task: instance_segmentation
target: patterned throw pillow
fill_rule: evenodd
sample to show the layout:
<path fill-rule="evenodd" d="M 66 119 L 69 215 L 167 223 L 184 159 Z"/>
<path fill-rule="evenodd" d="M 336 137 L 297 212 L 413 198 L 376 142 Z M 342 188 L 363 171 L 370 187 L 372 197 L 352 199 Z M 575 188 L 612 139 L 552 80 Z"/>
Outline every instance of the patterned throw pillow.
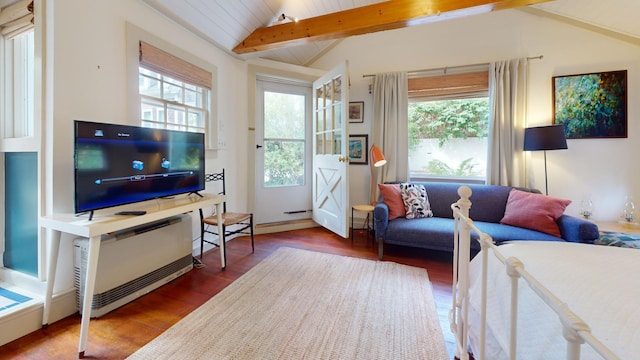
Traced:
<path fill-rule="evenodd" d="M 426 191 L 423 185 L 404 183 L 400 184 L 400 188 L 406 212 L 406 218 L 409 219 L 431 217 L 433 216 L 428 199 Z"/>

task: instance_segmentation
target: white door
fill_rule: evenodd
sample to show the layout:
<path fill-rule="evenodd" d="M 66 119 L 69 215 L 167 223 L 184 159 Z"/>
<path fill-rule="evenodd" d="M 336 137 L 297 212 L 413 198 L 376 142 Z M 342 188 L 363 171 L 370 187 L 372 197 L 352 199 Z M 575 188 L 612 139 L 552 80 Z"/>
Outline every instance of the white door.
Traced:
<path fill-rule="evenodd" d="M 255 223 L 260 224 L 307 219 L 311 218 L 311 161 L 311 130 L 312 109 L 311 84 L 295 84 L 281 80 L 258 77 L 256 100 L 258 118 L 256 122 L 256 160 L 255 164 L 256 182 L 255 186 L 256 196 Z"/>
<path fill-rule="evenodd" d="M 314 82 L 313 87 L 313 190 L 312 198 L 313 204 L 313 218 L 315 222 L 343 237 L 348 238 L 348 206 L 349 202 L 348 159 L 348 131 L 347 127 L 348 95 L 348 64 L 346 60 L 342 65 L 330 71 Z"/>

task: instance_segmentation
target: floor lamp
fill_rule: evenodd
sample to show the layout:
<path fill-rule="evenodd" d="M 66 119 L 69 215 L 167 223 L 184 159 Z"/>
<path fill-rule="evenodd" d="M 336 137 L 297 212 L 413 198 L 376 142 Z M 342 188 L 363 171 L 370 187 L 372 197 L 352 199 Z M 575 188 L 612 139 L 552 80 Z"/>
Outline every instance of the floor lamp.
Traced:
<path fill-rule="evenodd" d="M 547 163 L 546 154 L 546 150 L 553 150 L 568 149 L 563 125 L 550 125 L 548 126 L 543 126 L 527 128 L 525 130 L 523 151 L 544 151 L 545 187 L 545 192 L 548 196 Z"/>
<path fill-rule="evenodd" d="M 375 145 L 372 145 L 370 152 L 370 162 L 369 160 L 370 170 L 371 186 L 370 188 L 371 192 L 370 197 L 370 201 L 371 205 L 375 205 L 377 201 L 375 196 L 376 192 L 376 177 L 373 169 L 384 166 L 387 162 L 381 149 Z"/>

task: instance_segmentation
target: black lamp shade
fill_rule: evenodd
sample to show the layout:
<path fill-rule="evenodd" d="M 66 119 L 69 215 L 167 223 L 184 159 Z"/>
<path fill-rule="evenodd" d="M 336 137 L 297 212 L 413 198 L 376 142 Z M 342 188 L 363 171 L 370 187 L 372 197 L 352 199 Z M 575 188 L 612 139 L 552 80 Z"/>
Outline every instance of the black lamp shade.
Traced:
<path fill-rule="evenodd" d="M 545 126 L 526 128 L 524 135 L 524 151 L 553 150 L 568 149 L 563 125 L 551 125 L 549 126 Z"/>

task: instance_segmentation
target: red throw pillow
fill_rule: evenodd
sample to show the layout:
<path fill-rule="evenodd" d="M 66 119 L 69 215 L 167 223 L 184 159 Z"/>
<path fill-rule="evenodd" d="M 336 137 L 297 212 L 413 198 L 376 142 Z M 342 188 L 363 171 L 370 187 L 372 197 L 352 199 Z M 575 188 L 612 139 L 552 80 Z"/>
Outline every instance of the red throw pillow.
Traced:
<path fill-rule="evenodd" d="M 378 184 L 378 186 L 384 202 L 389 208 L 389 220 L 405 216 L 405 207 L 400 189 L 400 184 Z"/>
<path fill-rule="evenodd" d="M 542 232 L 559 237 L 562 237 L 556 221 L 564 212 L 571 201 L 563 199 L 546 196 L 541 194 L 525 192 L 520 190 L 512 189 L 509 194 L 504 216 L 499 223 L 525 228 Z"/>

